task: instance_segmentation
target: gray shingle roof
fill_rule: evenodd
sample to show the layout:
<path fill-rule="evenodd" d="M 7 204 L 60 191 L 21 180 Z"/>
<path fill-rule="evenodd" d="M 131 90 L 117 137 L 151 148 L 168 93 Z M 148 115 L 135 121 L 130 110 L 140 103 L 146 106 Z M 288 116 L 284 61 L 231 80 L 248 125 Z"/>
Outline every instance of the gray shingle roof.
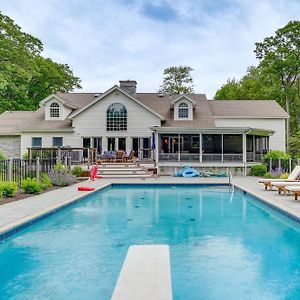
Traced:
<path fill-rule="evenodd" d="M 223 117 L 230 118 L 228 117 L 271 118 L 288 118 L 288 115 L 275 100 L 271 100 L 207 100 L 205 94 L 194 94 L 187 96 L 196 102 L 194 113 L 194 117 L 192 121 L 175 121 L 173 117 L 174 112 L 171 108 L 171 102 L 179 96 L 177 95 L 165 95 L 161 98 L 158 93 L 136 93 L 136 99 L 155 112 L 165 117 L 166 121 L 162 122 L 162 126 L 167 127 L 182 127 L 205 128 L 215 128 L 214 118 Z M 43 130 L 56 130 L 71 129 L 72 124 L 71 120 L 55 121 L 44 121 L 44 106 L 34 112 L 28 111 L 22 111 L 6 112 L 0 115 L 0 134 L 16 134 L 22 130 L 30 130 L 34 129 Z M 57 95 L 64 99 L 70 104 L 78 108 L 83 108 L 95 100 L 95 94 L 101 95 L 104 93 L 65 93 Z"/>
<path fill-rule="evenodd" d="M 289 116 L 283 108 L 274 100 L 214 100 L 209 102 L 212 113 L 215 117 L 246 117 L 269 118 L 288 118 Z"/>
<path fill-rule="evenodd" d="M 53 121 L 49 121 L 44 119 L 44 107 L 43 107 L 34 112 L 30 111 L 11 111 L 5 112 L 0 115 L 0 135 L 13 135 L 18 133 L 23 130 L 30 130 L 34 129 L 41 130 L 49 130 L 53 129 L 55 130 L 70 129 L 72 124 L 71 120 Z"/>

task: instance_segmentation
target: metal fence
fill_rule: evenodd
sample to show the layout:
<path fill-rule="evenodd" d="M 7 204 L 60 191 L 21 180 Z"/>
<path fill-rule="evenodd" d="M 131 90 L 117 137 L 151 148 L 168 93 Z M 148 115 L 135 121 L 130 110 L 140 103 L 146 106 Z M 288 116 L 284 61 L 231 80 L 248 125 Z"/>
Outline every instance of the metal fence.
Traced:
<path fill-rule="evenodd" d="M 56 165 L 57 161 L 56 159 L 41 159 L 38 158 L 34 159 L 20 159 L 0 160 L 0 181 L 13 181 L 20 185 L 22 180 L 29 178 L 39 178 L 39 175 L 43 172 L 48 172 Z"/>
<path fill-rule="evenodd" d="M 295 159 L 292 158 L 288 159 L 273 159 L 265 160 L 264 164 L 268 167 L 267 168 L 268 172 L 273 173 L 275 175 L 283 173 L 289 173 L 294 169 L 296 165 L 300 165 L 300 159 Z"/>

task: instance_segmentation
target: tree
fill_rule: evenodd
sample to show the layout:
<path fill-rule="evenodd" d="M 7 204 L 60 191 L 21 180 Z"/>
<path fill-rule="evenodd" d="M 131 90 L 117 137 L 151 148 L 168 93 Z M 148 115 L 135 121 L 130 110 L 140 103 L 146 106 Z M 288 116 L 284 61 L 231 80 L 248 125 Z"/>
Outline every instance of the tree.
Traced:
<path fill-rule="evenodd" d="M 20 27 L 10 18 L 0 13 L 0 113 L 6 110 L 33 110 L 37 108 L 39 101 L 52 93 L 72 91 L 75 88 L 80 88 L 80 79 L 74 75 L 72 71 L 68 65 L 55 63 L 49 58 L 45 58 L 41 55 L 43 50 L 43 45 L 40 40 L 26 33 L 22 32 Z"/>
<path fill-rule="evenodd" d="M 164 77 L 162 85 L 160 87 L 158 92 L 162 93 L 177 94 L 188 94 L 193 93 L 193 80 L 190 73 L 194 70 L 191 67 L 187 66 L 171 66 L 173 67 L 166 68 L 163 73 Z"/>
<path fill-rule="evenodd" d="M 248 99 L 252 100 L 259 99 L 263 100 L 271 99 L 275 99 L 290 115 L 287 131 L 287 137 L 292 136 L 290 146 L 295 148 L 297 137 L 299 137 L 300 109 L 300 23 L 299 21 L 292 21 L 282 28 L 276 31 L 275 35 L 265 39 L 260 43 L 256 43 L 256 48 L 255 50 L 256 56 L 259 60 L 259 65 L 256 67 L 249 67 L 246 75 L 239 80 L 230 80 L 216 92 L 215 99 Z"/>
<path fill-rule="evenodd" d="M 273 75 L 279 80 L 284 94 L 285 104 L 285 108 L 288 113 L 290 113 L 290 107 L 292 99 L 291 97 L 292 93 L 292 87 L 299 81 L 300 71 L 300 21 L 291 21 L 284 27 L 277 30 L 274 36 L 268 37 L 263 40 L 263 42 L 256 43 L 256 51 L 255 49 L 256 56 L 260 61 L 260 65 L 268 72 Z M 289 137 L 289 122 L 288 120 L 287 134 Z"/>

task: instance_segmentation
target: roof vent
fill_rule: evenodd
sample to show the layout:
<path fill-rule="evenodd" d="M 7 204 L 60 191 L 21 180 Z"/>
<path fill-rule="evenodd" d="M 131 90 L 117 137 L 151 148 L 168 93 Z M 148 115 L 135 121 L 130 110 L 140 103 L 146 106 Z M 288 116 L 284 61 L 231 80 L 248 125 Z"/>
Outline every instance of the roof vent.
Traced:
<path fill-rule="evenodd" d="M 160 92 L 158 95 L 160 97 L 164 97 L 164 94 Z"/>
<path fill-rule="evenodd" d="M 98 93 L 94 94 L 94 96 L 95 98 L 101 96 L 99 95 L 101 94 Z"/>

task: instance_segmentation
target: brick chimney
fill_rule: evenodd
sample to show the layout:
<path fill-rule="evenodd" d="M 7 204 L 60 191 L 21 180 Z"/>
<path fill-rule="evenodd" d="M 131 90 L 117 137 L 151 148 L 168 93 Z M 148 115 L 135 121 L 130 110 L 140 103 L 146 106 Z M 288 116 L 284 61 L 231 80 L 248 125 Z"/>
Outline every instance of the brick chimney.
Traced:
<path fill-rule="evenodd" d="M 121 89 L 128 94 L 133 97 L 137 96 L 136 95 L 136 90 L 137 82 L 134 80 L 121 80 L 119 81 L 120 85 L 120 89 Z"/>

